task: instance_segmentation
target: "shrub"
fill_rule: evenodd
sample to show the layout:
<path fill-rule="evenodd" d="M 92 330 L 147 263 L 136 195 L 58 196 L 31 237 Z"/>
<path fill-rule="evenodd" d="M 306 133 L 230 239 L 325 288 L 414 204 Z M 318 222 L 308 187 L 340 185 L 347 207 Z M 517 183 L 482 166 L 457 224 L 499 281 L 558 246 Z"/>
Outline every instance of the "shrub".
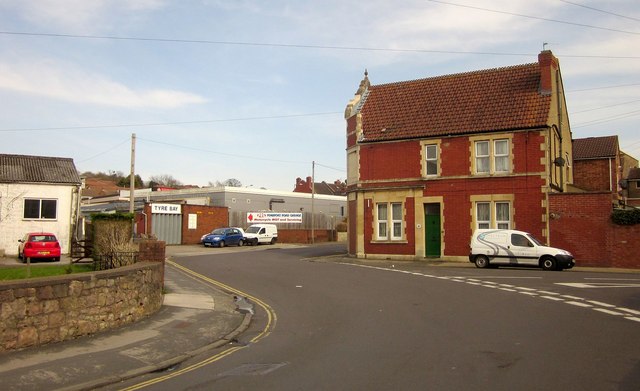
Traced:
<path fill-rule="evenodd" d="M 632 209 L 628 210 L 613 210 L 611 217 L 613 223 L 620 225 L 631 225 L 640 224 L 640 209 Z"/>

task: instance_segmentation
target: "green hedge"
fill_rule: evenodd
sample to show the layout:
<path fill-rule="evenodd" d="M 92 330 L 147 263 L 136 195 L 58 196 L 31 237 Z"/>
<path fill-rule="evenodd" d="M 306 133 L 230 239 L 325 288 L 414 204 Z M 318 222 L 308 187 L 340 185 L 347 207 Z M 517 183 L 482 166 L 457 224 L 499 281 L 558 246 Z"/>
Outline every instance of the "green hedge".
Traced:
<path fill-rule="evenodd" d="M 97 213 L 91 214 L 91 221 L 96 221 L 100 220 L 105 221 L 133 221 L 134 217 L 134 213 L 126 213 L 118 212 L 116 213 Z"/>
<path fill-rule="evenodd" d="M 614 210 L 611 216 L 612 220 L 615 224 L 622 225 L 631 225 L 640 224 L 640 209 L 632 209 L 630 210 Z"/>

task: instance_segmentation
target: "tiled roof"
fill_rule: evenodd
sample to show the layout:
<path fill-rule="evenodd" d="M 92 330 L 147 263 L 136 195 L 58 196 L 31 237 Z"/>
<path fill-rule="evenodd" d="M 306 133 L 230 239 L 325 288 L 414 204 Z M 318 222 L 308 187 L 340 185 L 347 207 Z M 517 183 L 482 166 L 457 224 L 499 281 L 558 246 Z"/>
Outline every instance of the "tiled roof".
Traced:
<path fill-rule="evenodd" d="M 94 197 L 108 195 L 117 194 L 119 190 L 128 190 L 128 188 L 120 187 L 112 180 L 96 178 L 85 178 L 85 187 L 82 192 L 82 196 Z"/>
<path fill-rule="evenodd" d="M 442 76 L 417 80 L 370 86 L 367 98 L 362 110 L 364 142 L 411 138 L 415 138 L 505 130 L 526 129 L 545 126 L 548 121 L 551 98 L 549 94 L 539 94 L 540 82 L 540 67 L 537 63 Z"/>
<path fill-rule="evenodd" d="M 19 155 L 0 154 L 0 183 L 13 183 L 17 182 L 38 183 L 49 183 L 80 184 L 81 180 L 74 164 L 73 159 L 69 158 L 50 157 Z"/>
<path fill-rule="evenodd" d="M 618 136 L 605 136 L 603 137 L 593 137 L 577 139 L 573 139 L 573 160 L 580 160 L 602 158 L 610 158 L 615 157 L 618 153 Z"/>
<path fill-rule="evenodd" d="M 630 168 L 627 179 L 634 180 L 640 180 L 640 168 Z"/>

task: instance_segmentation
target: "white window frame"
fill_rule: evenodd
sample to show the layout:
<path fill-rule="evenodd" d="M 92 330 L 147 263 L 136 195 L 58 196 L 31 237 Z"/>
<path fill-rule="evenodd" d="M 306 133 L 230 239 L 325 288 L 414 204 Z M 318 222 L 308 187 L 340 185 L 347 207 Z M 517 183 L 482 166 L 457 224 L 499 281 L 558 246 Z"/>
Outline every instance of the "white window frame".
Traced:
<path fill-rule="evenodd" d="M 491 228 L 491 202 L 486 202 L 482 201 L 484 202 L 476 202 L 475 207 L 476 205 L 476 224 L 478 229 L 486 229 Z M 489 208 L 488 213 L 488 220 L 484 219 L 481 219 L 480 212 L 480 205 L 485 206 Z"/>
<path fill-rule="evenodd" d="M 476 166 L 475 164 L 476 173 L 481 174 L 489 174 L 491 171 L 491 149 L 490 144 L 488 140 L 481 140 L 479 141 L 475 141 L 474 145 L 475 151 Z M 481 144 L 487 144 L 487 154 L 480 154 L 478 149 Z M 486 170 L 479 171 L 481 166 L 480 161 L 486 161 Z"/>
<path fill-rule="evenodd" d="M 439 157 L 438 144 L 425 144 L 425 175 L 428 177 L 435 177 L 439 175 L 439 167 L 438 163 Z M 429 173 L 429 167 L 430 167 L 429 163 L 435 164 L 435 173 Z M 429 156 L 429 152 L 430 148 L 435 154 L 435 156 Z"/>
<path fill-rule="evenodd" d="M 57 220 L 58 204 L 58 200 L 49 198 L 23 198 L 23 220 L 48 220 L 50 221 Z M 38 202 L 38 206 L 37 217 L 26 217 L 27 209 L 26 205 L 28 201 L 34 201 Z M 53 217 L 47 217 L 43 216 L 43 201 L 52 202 L 55 208 Z"/>
<path fill-rule="evenodd" d="M 495 216 L 495 220 L 496 228 L 501 229 L 511 229 L 511 203 L 507 201 L 494 201 Z M 500 219 L 499 213 L 499 206 L 503 206 L 506 205 L 507 219 Z"/>
<path fill-rule="evenodd" d="M 512 219 L 511 201 L 476 201 L 474 205 L 475 209 L 476 225 L 476 229 L 509 229 L 513 226 Z M 480 205 L 487 206 L 489 207 L 489 220 L 481 219 L 480 212 Z M 506 211 L 508 214 L 507 219 L 497 219 L 500 217 L 498 212 L 499 206 L 502 206 L 506 204 Z"/>
<path fill-rule="evenodd" d="M 389 241 L 387 240 L 397 241 L 403 239 L 404 226 L 403 217 L 403 203 L 399 202 L 381 202 L 376 204 L 376 239 L 382 241 Z"/>
<path fill-rule="evenodd" d="M 499 173 L 505 173 L 510 172 L 510 168 L 509 155 L 510 157 L 509 148 L 509 139 L 496 139 L 493 143 L 493 150 L 494 154 L 493 159 L 494 165 L 493 163 L 494 172 Z M 506 153 L 498 154 L 498 143 L 506 143 Z M 501 170 L 498 170 L 498 158 L 506 160 L 505 169 Z"/>
<path fill-rule="evenodd" d="M 473 150 L 475 161 L 475 174 L 482 175 L 504 174 L 511 172 L 511 140 L 507 137 L 501 137 L 503 138 L 473 140 Z M 505 142 L 506 146 L 506 151 L 502 153 L 498 154 L 498 145 Z M 505 162 L 503 169 L 498 170 L 498 159 L 503 159 Z M 479 149 L 481 145 L 486 145 L 487 154 L 480 154 Z M 481 167 L 486 167 L 482 171 Z"/>
<path fill-rule="evenodd" d="M 388 215 L 389 217 L 388 208 L 388 203 L 376 203 L 376 220 L 377 236 L 377 240 L 388 240 Z M 384 212 L 384 216 L 381 216 L 382 209 Z"/>

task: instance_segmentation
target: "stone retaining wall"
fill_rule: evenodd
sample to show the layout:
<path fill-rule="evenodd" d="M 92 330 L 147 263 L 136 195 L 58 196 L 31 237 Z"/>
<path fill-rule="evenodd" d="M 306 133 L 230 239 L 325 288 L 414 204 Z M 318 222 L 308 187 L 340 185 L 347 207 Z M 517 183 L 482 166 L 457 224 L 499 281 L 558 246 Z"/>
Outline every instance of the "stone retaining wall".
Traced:
<path fill-rule="evenodd" d="M 111 270 L 51 277 L 0 282 L 0 352 L 67 340 L 133 323 L 156 312 L 162 306 L 163 272 L 164 262 L 141 262 L 136 264 Z"/>

